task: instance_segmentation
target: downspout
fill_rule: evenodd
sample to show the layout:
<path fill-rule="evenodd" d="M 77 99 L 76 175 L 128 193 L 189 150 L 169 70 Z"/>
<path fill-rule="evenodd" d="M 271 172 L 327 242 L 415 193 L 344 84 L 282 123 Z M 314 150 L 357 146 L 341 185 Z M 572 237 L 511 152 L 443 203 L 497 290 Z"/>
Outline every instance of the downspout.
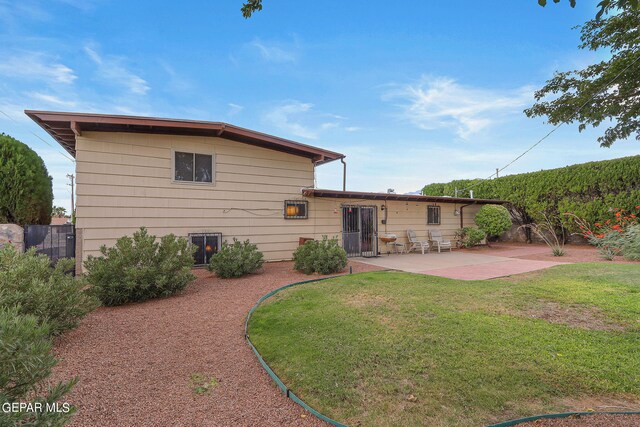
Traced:
<path fill-rule="evenodd" d="M 347 169 L 346 168 L 347 166 L 345 160 L 344 162 L 344 157 L 341 157 L 340 160 L 343 165 L 343 191 L 346 191 L 346 173 Z"/>
<path fill-rule="evenodd" d="M 471 203 L 463 205 L 460 208 L 460 227 L 461 229 L 464 228 L 463 211 L 464 207 L 470 206 L 476 204 L 475 202 L 473 203 Z"/>

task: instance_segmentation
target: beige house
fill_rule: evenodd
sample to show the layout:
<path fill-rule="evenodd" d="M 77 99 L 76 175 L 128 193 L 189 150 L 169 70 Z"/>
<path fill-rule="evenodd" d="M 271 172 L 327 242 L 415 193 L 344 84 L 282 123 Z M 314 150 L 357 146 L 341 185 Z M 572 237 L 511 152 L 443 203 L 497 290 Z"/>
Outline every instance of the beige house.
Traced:
<path fill-rule="evenodd" d="M 426 238 L 428 229 L 440 228 L 446 238 L 453 239 L 456 230 L 465 225 L 474 225 L 474 216 L 481 205 L 500 201 L 314 189 L 315 167 L 346 157 L 342 154 L 223 123 L 111 115 L 33 111 L 26 113 L 76 158 L 76 256 L 81 261 L 89 255 L 99 255 L 100 245 L 113 245 L 118 237 L 131 234 L 143 225 L 158 237 L 169 233 L 187 237 L 200 248 L 195 257 L 198 264 L 206 263 L 224 240 L 248 239 L 257 244 L 267 260 L 290 259 L 301 238 L 320 238 L 324 235 L 337 236 L 350 255 L 376 255 L 387 250 L 378 239 L 380 235 L 394 233 L 406 241 L 406 229 L 414 229 L 420 239 Z"/>

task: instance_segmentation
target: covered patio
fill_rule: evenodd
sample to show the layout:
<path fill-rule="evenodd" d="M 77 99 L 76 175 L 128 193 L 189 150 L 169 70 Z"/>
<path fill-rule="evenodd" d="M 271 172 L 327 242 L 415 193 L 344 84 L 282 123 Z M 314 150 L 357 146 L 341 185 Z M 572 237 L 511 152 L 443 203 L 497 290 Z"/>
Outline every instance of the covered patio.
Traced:
<path fill-rule="evenodd" d="M 567 263 L 563 262 L 523 259 L 518 257 L 545 253 L 550 250 L 546 247 L 526 245 L 519 246 L 511 245 L 503 250 L 494 250 L 491 255 L 457 250 L 438 253 L 433 251 L 424 255 L 417 253 L 383 255 L 373 258 L 356 258 L 357 261 L 384 268 L 437 276 L 461 280 L 483 280 L 507 276 L 539 270 Z"/>

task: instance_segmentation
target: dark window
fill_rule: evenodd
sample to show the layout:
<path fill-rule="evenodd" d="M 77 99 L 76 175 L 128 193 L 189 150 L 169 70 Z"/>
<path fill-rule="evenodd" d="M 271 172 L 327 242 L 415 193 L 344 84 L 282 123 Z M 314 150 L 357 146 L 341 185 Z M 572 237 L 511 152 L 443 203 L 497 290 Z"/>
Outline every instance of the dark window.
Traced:
<path fill-rule="evenodd" d="M 284 206 L 284 219 L 308 219 L 308 201 L 304 200 L 286 200 Z"/>
<path fill-rule="evenodd" d="M 427 224 L 430 225 L 438 225 L 441 223 L 440 216 L 440 206 L 427 206 Z"/>
<path fill-rule="evenodd" d="M 196 250 L 194 253 L 194 265 L 205 265 L 209 264 L 211 257 L 219 251 L 221 247 L 222 233 L 195 233 L 193 234 L 189 234 L 189 238 L 192 245 L 196 246 Z"/>
<path fill-rule="evenodd" d="M 175 179 L 178 181 L 193 181 L 193 153 L 175 152 Z"/>
<path fill-rule="evenodd" d="M 195 154 L 195 182 L 205 182 L 212 183 L 212 169 L 213 155 Z"/>
<path fill-rule="evenodd" d="M 179 152 L 175 151 L 175 181 L 182 181 L 193 182 L 212 183 L 213 181 L 213 156 L 211 155 L 193 153 Z"/>

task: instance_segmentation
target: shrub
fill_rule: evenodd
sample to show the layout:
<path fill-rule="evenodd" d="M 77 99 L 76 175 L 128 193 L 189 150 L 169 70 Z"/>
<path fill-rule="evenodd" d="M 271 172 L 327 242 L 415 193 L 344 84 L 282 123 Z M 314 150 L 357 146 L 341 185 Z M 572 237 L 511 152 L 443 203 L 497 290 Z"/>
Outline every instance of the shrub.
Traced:
<path fill-rule="evenodd" d="M 47 323 L 32 315 L 21 315 L 16 307 L 11 308 L 0 308 L 0 405 L 21 402 L 26 402 L 44 405 L 59 402 L 62 398 L 76 383 L 75 379 L 45 388 L 43 383 L 49 376 L 56 361 L 51 352 L 52 346 L 51 331 Z M 63 412 L 36 410 L 31 411 L 11 412 L 0 411 L 0 425 L 63 426 L 76 409 L 68 405 L 68 411 L 64 413 L 65 405 L 61 401 L 59 405 Z"/>
<path fill-rule="evenodd" d="M 463 247 L 470 248 L 479 244 L 486 236 L 485 232 L 479 229 L 471 227 L 464 227 L 457 232 L 457 236 Z"/>
<path fill-rule="evenodd" d="M 347 255 L 345 250 L 339 246 L 337 238 L 328 239 L 327 236 L 323 236 L 323 241 L 313 240 L 306 241 L 304 245 L 298 247 L 293 255 L 294 261 L 294 268 L 306 274 L 311 274 L 315 272 L 322 274 L 330 274 L 339 272 L 345 268 L 347 264 Z"/>
<path fill-rule="evenodd" d="M 598 248 L 598 252 L 602 258 L 613 261 L 614 257 L 624 255 L 622 250 L 624 234 L 616 231 L 608 231 L 601 234 L 598 234 L 597 237 L 593 235 L 588 237 L 589 242 Z"/>
<path fill-rule="evenodd" d="M 155 236 L 149 234 L 144 227 L 130 236 L 121 237 L 111 249 L 103 245 L 100 249 L 102 256 L 98 257 L 89 256 L 85 263 L 87 281 L 92 285 L 91 291 L 106 305 L 110 306 L 168 296 L 183 290 L 195 277 L 191 272 L 194 262 L 192 254 L 194 250 L 185 238 L 177 238 L 172 234 L 163 236 L 158 243 Z"/>
<path fill-rule="evenodd" d="M 0 223 L 33 224 L 49 224 L 51 220 L 52 204 L 53 199 L 52 180 L 43 161 L 36 152 L 23 143 L 7 135 L 0 133 Z"/>
<path fill-rule="evenodd" d="M 635 207 L 636 214 L 629 212 L 626 209 L 614 208 L 610 210 L 614 213 L 614 221 L 608 219 L 602 222 L 597 222 L 592 225 L 586 220 L 573 213 L 566 213 L 565 216 L 573 221 L 579 230 L 581 235 L 591 244 L 597 247 L 599 253 L 604 259 L 611 260 L 616 256 L 624 256 L 628 259 L 633 260 L 640 260 L 640 205 Z"/>
<path fill-rule="evenodd" d="M 461 197 L 468 197 L 468 190 L 472 185 L 476 197 L 481 198 L 509 200 L 510 204 L 508 207 L 515 221 L 520 225 L 542 220 L 542 213 L 555 221 L 562 222 L 572 233 L 577 231 L 573 222 L 561 215 L 565 212 L 572 212 L 592 224 L 612 218 L 611 206 L 616 206 L 629 212 L 637 206 L 640 199 L 640 156 L 632 156 L 618 159 L 578 164 L 560 168 L 520 174 L 509 175 L 489 180 L 458 180 L 443 184 L 431 184 L 424 187 L 422 191 L 423 195 L 444 196 L 452 196 L 457 195 Z M 554 223 L 554 229 L 559 230 L 560 223 Z"/>
<path fill-rule="evenodd" d="M 633 224 L 628 227 L 623 236 L 621 248 L 622 248 L 622 253 L 624 257 L 630 260 L 639 261 L 640 259 L 640 223 L 636 224 Z"/>
<path fill-rule="evenodd" d="M 17 252 L 11 244 L 0 249 L 0 308 L 6 308 L 17 307 L 19 314 L 30 314 L 47 323 L 52 334 L 58 334 L 65 330 L 76 327 L 80 319 L 99 305 L 97 300 L 82 290 L 86 286 L 82 280 L 76 280 L 69 272 L 74 266 L 74 259 L 60 259 L 54 268 L 47 256 L 42 254 L 36 254 L 34 248 L 22 254 Z"/>
<path fill-rule="evenodd" d="M 263 254 L 258 250 L 256 245 L 247 240 L 242 242 L 233 237 L 233 243 L 224 242 L 220 251 L 213 256 L 208 267 L 209 271 L 215 271 L 218 276 L 223 278 L 238 277 L 252 273 L 261 268 L 264 262 Z"/>
<path fill-rule="evenodd" d="M 504 206 L 498 205 L 483 205 L 475 217 L 475 221 L 479 228 L 485 232 L 490 237 L 498 237 L 506 231 L 510 229 L 512 225 L 511 217 L 508 210 Z"/>
<path fill-rule="evenodd" d="M 564 244 L 564 240 L 558 236 L 555 229 L 554 222 L 543 213 L 542 218 L 538 223 L 526 224 L 519 227 L 522 228 L 526 228 L 530 230 L 542 240 L 552 251 L 552 255 L 558 257 L 565 255 Z M 561 236 L 564 236 L 564 229 L 562 228 Z"/>

